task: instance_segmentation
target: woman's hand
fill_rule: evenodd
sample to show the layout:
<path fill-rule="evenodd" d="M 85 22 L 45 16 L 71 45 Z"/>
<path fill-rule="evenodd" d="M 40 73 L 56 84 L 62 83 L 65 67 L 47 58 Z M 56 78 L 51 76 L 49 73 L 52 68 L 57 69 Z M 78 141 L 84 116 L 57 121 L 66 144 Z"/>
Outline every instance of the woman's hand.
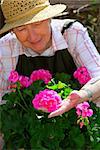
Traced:
<path fill-rule="evenodd" d="M 48 115 L 48 118 L 54 117 L 60 115 L 61 115 L 66 112 L 73 108 L 80 102 L 81 98 L 77 93 L 78 93 L 78 91 L 74 91 L 64 100 L 63 101 L 61 104 L 60 108 L 53 112 Z"/>

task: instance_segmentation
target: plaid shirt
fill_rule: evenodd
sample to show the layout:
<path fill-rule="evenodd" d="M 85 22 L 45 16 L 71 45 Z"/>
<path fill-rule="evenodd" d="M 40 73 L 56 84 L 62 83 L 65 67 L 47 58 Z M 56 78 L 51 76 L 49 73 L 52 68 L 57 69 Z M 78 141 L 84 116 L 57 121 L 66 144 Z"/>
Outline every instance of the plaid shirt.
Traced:
<path fill-rule="evenodd" d="M 48 49 L 44 51 L 41 55 L 42 56 L 50 56 L 54 55 L 55 51 L 64 49 L 66 47 L 72 56 L 75 63 L 77 67 L 82 66 L 88 67 L 87 68 L 92 78 L 94 78 L 98 76 L 100 76 L 100 56 L 97 51 L 89 36 L 87 32 L 87 30 L 83 25 L 78 22 L 73 23 L 73 25 L 65 31 L 63 35 L 61 34 L 61 30 L 66 20 L 59 20 L 55 19 L 51 21 L 52 33 L 52 46 Z M 8 33 L 8 34 L 1 38 L 0 41 L 0 99 L 2 99 L 2 96 L 7 92 L 7 88 L 9 84 L 8 81 L 8 77 L 12 69 L 16 69 L 16 65 L 18 61 L 18 56 L 24 54 L 28 57 L 30 56 L 34 57 L 39 55 L 37 53 L 32 51 L 31 49 L 23 47 L 16 37 L 15 34 L 11 33 Z"/>

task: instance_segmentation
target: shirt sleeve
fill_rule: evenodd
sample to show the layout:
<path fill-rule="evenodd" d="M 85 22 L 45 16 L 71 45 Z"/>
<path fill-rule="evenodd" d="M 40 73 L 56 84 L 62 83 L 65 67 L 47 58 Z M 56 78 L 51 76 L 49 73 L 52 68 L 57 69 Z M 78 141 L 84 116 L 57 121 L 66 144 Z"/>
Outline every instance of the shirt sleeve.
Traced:
<path fill-rule="evenodd" d="M 0 61 L 0 105 L 2 102 L 2 97 L 5 93 L 7 89 L 7 82 L 4 78 L 4 71 L 1 60 Z"/>
<path fill-rule="evenodd" d="M 93 78 L 99 76 L 100 76 L 100 56 L 95 46 L 90 38 L 86 28 L 80 23 L 79 22 L 75 22 L 67 31 L 65 34 L 65 37 L 68 43 L 68 49 L 72 56 L 74 60 L 76 65 L 77 65 L 77 67 L 81 66 L 85 66 L 88 70 L 90 74 L 91 77 Z"/>
<path fill-rule="evenodd" d="M 8 82 L 6 78 L 5 79 L 6 75 L 6 73 L 5 66 L 7 69 L 6 64 L 5 62 L 4 64 L 5 60 L 5 56 L 8 54 L 6 50 L 8 46 L 8 43 L 5 41 L 4 41 L 3 37 L 1 40 L 0 38 L 0 104 L 3 104 L 2 98 L 5 93 L 7 92 Z M 9 62 L 7 63 L 9 66 Z"/>

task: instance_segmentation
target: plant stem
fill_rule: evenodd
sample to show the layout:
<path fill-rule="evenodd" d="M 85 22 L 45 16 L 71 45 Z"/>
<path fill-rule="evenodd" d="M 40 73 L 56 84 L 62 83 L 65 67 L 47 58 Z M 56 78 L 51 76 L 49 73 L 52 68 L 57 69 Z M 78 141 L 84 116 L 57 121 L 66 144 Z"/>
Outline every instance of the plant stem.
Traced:
<path fill-rule="evenodd" d="M 27 109 L 24 108 L 22 104 L 21 106 L 21 104 L 17 102 L 17 103 L 21 108 L 27 112 L 28 112 Z"/>
<path fill-rule="evenodd" d="M 26 107 L 27 109 L 28 107 L 21 93 L 19 89 L 17 88 L 19 94 L 21 99 L 22 99 L 24 104 Z"/>

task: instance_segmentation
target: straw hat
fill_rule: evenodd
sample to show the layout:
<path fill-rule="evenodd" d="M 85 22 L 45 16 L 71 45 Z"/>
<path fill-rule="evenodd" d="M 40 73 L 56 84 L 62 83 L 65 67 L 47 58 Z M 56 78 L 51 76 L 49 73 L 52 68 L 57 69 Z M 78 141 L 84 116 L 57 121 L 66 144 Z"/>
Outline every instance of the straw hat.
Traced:
<path fill-rule="evenodd" d="M 4 33 L 4 32 L 8 31 L 13 28 L 23 25 L 40 21 L 50 18 L 51 18 L 57 15 L 62 12 L 66 9 L 66 6 L 63 4 L 50 5 L 49 1 L 47 0 L 1 0 L 1 8 L 3 12 L 5 19 L 5 24 L 1 30 L 0 29 L 0 34 Z"/>

